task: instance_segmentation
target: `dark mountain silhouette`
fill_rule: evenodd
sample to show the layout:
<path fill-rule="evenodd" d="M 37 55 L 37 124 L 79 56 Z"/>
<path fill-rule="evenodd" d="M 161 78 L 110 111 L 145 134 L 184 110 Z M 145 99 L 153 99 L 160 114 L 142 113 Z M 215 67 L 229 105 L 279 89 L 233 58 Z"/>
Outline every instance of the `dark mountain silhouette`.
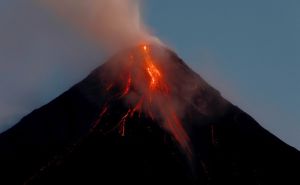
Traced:
<path fill-rule="evenodd" d="M 202 78 L 191 70 L 176 54 L 167 50 L 169 57 L 167 65 L 171 64 L 170 70 L 173 76 L 179 76 L 174 82 L 179 88 L 186 89 L 191 85 L 197 85 L 196 93 L 192 95 L 192 101 L 188 105 L 183 116 L 183 122 L 187 124 L 187 129 L 190 136 L 193 149 L 193 161 L 189 161 L 170 134 L 157 123 L 143 114 L 139 118 L 138 114 L 128 120 L 125 136 L 120 135 L 118 129 L 118 123 L 123 114 L 128 108 L 122 99 L 116 99 L 110 103 L 110 110 L 97 126 L 93 125 L 106 101 L 113 95 L 106 91 L 106 76 L 112 73 L 111 66 L 117 64 L 124 53 L 116 56 L 93 72 L 85 79 L 48 104 L 34 111 L 9 130 L 0 135 L 0 167 L 1 173 L 0 184 L 36 184 L 40 185 L 51 184 L 116 184 L 120 183 L 129 184 L 180 184 L 219 185 L 224 184 L 237 185 L 300 184 L 300 152 L 289 146 L 263 128 L 251 117 L 234 105 L 222 98 L 220 93 L 207 84 Z"/>

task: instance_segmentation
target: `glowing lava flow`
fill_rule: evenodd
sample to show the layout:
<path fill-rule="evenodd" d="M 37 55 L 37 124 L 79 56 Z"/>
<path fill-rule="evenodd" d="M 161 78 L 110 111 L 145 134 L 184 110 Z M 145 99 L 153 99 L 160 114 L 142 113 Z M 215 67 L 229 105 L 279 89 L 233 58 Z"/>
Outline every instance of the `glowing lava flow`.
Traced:
<path fill-rule="evenodd" d="M 172 99 L 170 95 L 171 88 L 166 81 L 163 73 L 158 67 L 155 63 L 151 55 L 150 47 L 147 45 L 142 45 L 139 50 L 140 50 L 143 62 L 142 64 L 138 63 L 134 59 L 133 55 L 129 57 L 128 69 L 126 69 L 126 79 L 120 80 L 121 84 L 124 88 L 120 94 L 119 98 L 124 98 L 129 95 L 131 91 L 138 89 L 141 95 L 136 102 L 132 104 L 128 110 L 122 117 L 118 124 L 119 128 L 119 132 L 121 136 L 125 136 L 126 122 L 138 112 L 139 118 L 142 112 L 153 120 L 163 119 L 163 126 L 167 131 L 171 133 L 182 149 L 188 156 L 191 160 L 192 154 L 190 147 L 189 137 L 184 128 L 179 117 L 176 113 Z M 136 66 L 141 66 L 141 68 L 138 67 L 140 73 L 144 78 L 143 80 L 137 79 L 139 75 L 133 74 L 131 65 Z M 109 108 L 108 109 L 109 102 L 108 102 L 101 113 L 97 122 L 98 124 Z M 107 86 L 107 90 L 110 91 L 113 87 L 113 83 Z M 135 80 L 139 83 L 145 83 L 146 87 L 140 87 Z M 121 82 L 125 82 L 123 86 Z"/>
<path fill-rule="evenodd" d="M 142 47 L 144 48 L 143 49 L 145 58 L 145 67 L 148 74 L 150 78 L 149 89 L 149 90 L 156 91 L 154 90 L 159 90 L 159 88 L 162 88 L 162 90 L 166 90 L 166 93 L 168 90 L 167 85 L 164 83 L 163 82 L 162 74 L 161 73 L 158 69 L 154 64 L 149 53 L 149 49 L 146 45 Z"/>

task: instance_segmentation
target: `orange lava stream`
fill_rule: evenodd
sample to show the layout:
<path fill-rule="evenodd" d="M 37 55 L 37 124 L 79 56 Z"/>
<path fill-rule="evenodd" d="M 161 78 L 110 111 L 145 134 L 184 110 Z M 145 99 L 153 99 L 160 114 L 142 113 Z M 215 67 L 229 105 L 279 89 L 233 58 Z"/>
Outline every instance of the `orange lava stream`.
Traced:
<path fill-rule="evenodd" d="M 150 47 L 147 45 L 141 45 L 141 51 L 144 62 L 142 65 L 143 73 L 147 78 L 146 82 L 148 86 L 141 96 L 137 102 L 133 107 L 129 108 L 125 115 L 121 119 L 119 123 L 119 132 L 121 136 L 125 136 L 125 129 L 127 120 L 132 117 L 136 114 L 137 112 L 140 118 L 142 112 L 149 116 L 153 120 L 158 117 L 151 111 L 156 109 L 164 121 L 164 126 L 173 136 L 182 149 L 187 155 L 191 160 L 192 153 L 190 147 L 190 143 L 188 134 L 187 134 L 181 121 L 176 113 L 172 100 L 172 97 L 170 97 L 170 88 L 165 79 L 162 71 L 158 67 L 153 60 L 151 54 Z M 134 85 L 133 78 L 133 73 L 132 75 L 129 68 L 129 72 L 126 81 L 125 79 L 124 89 L 121 93 L 120 97 L 128 96 L 132 89 Z M 98 120 L 100 120 L 108 110 L 108 106 L 105 106 Z M 113 83 L 108 85 L 107 90 L 112 89 L 114 85 Z M 134 61 L 133 56 L 130 56 L 130 65 L 132 65 Z M 153 100 L 158 96 L 160 97 L 157 101 Z M 163 104 L 160 100 L 163 100 Z"/>
<path fill-rule="evenodd" d="M 119 128 L 119 133 L 122 135 L 120 136 L 125 136 L 125 125 L 128 118 L 131 114 L 132 110 L 130 108 L 128 111 L 123 117 L 119 123 L 120 127 Z"/>
<path fill-rule="evenodd" d="M 145 60 L 145 67 L 148 74 L 150 78 L 149 89 L 151 91 L 153 91 L 160 90 L 165 93 L 168 93 L 169 89 L 167 84 L 164 81 L 163 76 L 158 68 L 157 68 L 152 60 L 151 55 L 149 49 L 147 45 L 145 45 L 144 44 L 143 49 Z"/>
<path fill-rule="evenodd" d="M 130 90 L 132 83 L 132 79 L 130 75 L 129 76 L 127 80 L 127 82 L 124 92 L 122 93 L 122 97 L 127 95 L 130 91 Z"/>

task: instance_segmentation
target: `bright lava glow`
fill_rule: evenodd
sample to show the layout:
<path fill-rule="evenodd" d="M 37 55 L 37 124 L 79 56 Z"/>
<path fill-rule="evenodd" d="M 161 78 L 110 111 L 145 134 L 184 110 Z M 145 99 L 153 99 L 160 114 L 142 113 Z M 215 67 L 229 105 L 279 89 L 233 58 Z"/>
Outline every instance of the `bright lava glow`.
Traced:
<path fill-rule="evenodd" d="M 192 156 L 192 152 L 191 151 L 189 137 L 185 130 L 181 121 L 176 113 L 172 99 L 170 95 L 170 87 L 165 78 L 163 72 L 155 62 L 152 57 L 150 47 L 145 44 L 140 46 L 139 52 L 141 52 L 142 60 L 141 69 L 141 73 L 145 77 L 146 89 L 142 88 L 144 89 L 140 92 L 143 92 L 138 101 L 131 107 L 129 107 L 127 112 L 123 116 L 119 122 L 119 132 L 121 136 L 125 136 L 126 130 L 126 122 L 136 114 L 134 113 L 138 113 L 139 117 L 143 113 L 154 121 L 156 117 L 152 111 L 154 110 L 158 111 L 159 117 L 163 118 L 164 122 L 164 126 L 172 135 L 178 143 L 182 149 L 187 155 L 191 160 Z M 121 84 L 124 88 L 121 93 L 119 97 L 124 97 L 128 96 L 131 91 L 135 88 L 140 88 L 135 86 L 134 79 L 134 75 L 131 68 L 131 65 L 138 65 L 137 60 L 136 62 L 133 56 L 134 55 L 130 55 L 128 69 L 124 69 L 126 74 L 125 75 L 125 79 L 120 79 Z M 109 110 L 109 102 L 107 102 L 100 115 L 96 125 L 98 125 L 102 118 Z M 106 89 L 109 91 L 112 89 L 115 84 L 111 82 Z"/>

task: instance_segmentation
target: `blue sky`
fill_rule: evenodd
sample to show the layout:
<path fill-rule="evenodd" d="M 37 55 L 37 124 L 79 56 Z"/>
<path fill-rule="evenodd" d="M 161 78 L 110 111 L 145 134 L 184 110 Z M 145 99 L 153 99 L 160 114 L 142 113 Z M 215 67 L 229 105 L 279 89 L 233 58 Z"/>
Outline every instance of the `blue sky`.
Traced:
<path fill-rule="evenodd" d="M 295 0 L 253 0 L 249 1 L 233 0 L 191 0 L 187 1 L 177 0 L 150 0 L 145 7 L 147 19 L 156 34 L 168 43 L 185 59 L 188 64 L 214 86 L 221 91 L 224 96 L 250 114 L 266 128 L 290 144 L 300 149 L 300 75 L 299 71 L 300 67 L 300 2 Z"/>
<path fill-rule="evenodd" d="M 146 20 L 152 31 L 168 44 L 196 71 L 215 87 L 228 99 L 254 117 L 260 124 L 291 145 L 300 149 L 300 97 L 300 75 L 298 71 L 300 67 L 300 2 L 296 0 L 253 0 L 249 1 L 235 0 L 187 0 L 147 0 L 144 7 Z M 54 18 L 45 10 L 28 1 L 20 0 L 1 0 L 0 5 L 0 103 L 0 131 L 6 129 L 25 115 L 56 97 L 88 74 L 98 63 L 100 56 L 91 44 L 81 38 L 58 19 Z"/>

